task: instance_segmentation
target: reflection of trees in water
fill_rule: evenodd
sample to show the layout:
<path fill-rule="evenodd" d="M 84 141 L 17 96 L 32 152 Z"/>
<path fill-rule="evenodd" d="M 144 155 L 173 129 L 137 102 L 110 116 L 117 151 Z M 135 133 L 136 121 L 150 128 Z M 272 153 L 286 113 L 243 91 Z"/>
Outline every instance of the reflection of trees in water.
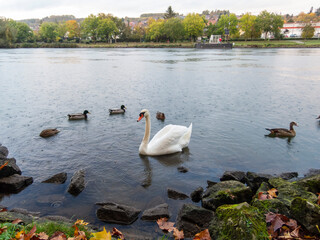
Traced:
<path fill-rule="evenodd" d="M 179 166 L 183 163 L 187 161 L 189 161 L 189 157 L 190 153 L 188 148 L 185 148 L 181 153 L 177 153 L 168 155 L 158 156 L 152 156 L 152 157 L 140 155 L 140 157 L 144 166 L 144 178 L 141 184 L 144 188 L 151 186 L 152 182 L 152 168 L 149 161 L 149 158 L 153 158 L 155 159 L 161 164 L 168 167 L 173 166 Z"/>

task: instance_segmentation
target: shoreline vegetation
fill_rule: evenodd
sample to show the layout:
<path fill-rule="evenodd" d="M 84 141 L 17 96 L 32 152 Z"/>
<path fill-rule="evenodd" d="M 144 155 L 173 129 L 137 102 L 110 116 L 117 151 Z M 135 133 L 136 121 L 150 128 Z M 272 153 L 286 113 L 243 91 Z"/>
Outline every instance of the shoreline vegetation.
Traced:
<path fill-rule="evenodd" d="M 20 43 L 14 44 L 6 48 L 194 48 L 195 43 L 193 42 L 143 42 L 128 42 L 106 43 L 102 43 L 98 42 L 96 43 Z M 298 39 L 296 40 L 277 40 L 255 41 L 233 41 L 231 40 L 228 42 L 233 43 L 233 48 L 320 48 L 320 40 L 302 40 Z"/>

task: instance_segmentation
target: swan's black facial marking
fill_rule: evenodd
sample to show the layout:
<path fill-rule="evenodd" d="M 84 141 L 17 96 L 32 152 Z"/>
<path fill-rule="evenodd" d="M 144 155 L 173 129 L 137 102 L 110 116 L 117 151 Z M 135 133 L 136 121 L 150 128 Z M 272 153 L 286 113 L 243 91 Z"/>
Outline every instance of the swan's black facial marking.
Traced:
<path fill-rule="evenodd" d="M 144 117 L 145 112 L 141 112 L 139 115 L 139 117 Z"/>

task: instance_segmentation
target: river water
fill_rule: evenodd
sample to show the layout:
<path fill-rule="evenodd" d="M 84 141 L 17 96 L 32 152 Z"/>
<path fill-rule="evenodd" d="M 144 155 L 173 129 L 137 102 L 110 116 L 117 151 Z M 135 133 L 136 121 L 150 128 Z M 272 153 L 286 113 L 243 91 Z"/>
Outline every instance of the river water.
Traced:
<path fill-rule="evenodd" d="M 221 50 L 169 49 L 3 49 L 0 52 L 0 142 L 9 148 L 9 157 L 14 157 L 24 176 L 33 176 L 34 183 L 18 194 L 3 195 L 1 204 L 10 208 L 17 207 L 40 212 L 44 215 L 63 215 L 75 219 L 79 218 L 107 228 L 114 226 L 129 232 L 142 231 L 161 235 L 156 225 L 139 220 L 130 226 L 120 226 L 103 223 L 96 218 L 96 202 L 112 201 L 136 207 L 144 210 L 162 203 L 168 203 L 173 222 L 180 207 L 191 200 L 172 200 L 167 197 L 167 187 L 189 194 L 199 186 L 206 187 L 206 180 L 217 181 L 225 170 L 251 171 L 274 174 L 296 170 L 301 176 L 311 168 L 320 168 L 319 157 L 320 123 L 315 119 L 320 113 L 319 101 L 320 85 L 320 49 L 243 49 Z M 189 148 L 182 153 L 160 157 L 140 157 L 137 151 L 144 134 L 144 120 L 136 123 L 140 110 L 145 108 L 151 112 L 152 136 L 167 124 L 188 125 L 193 122 L 193 130 Z M 80 169 L 85 169 L 87 186 L 84 191 L 75 198 L 66 191 L 73 173 Z M 288 128 L 292 120 L 300 125 L 296 128 L 297 136 L 291 140 L 267 137 L 265 128 L 282 127 Z M 68 180 L 63 185 L 51 185 L 40 182 L 61 171 L 67 172 Z M 81 112 L 86 109 L 91 112 L 87 121 L 68 121 L 67 114 Z M 43 129 L 57 127 L 61 132 L 52 138 L 44 139 L 38 136 Z M 123 105 L 128 108 L 124 115 L 108 115 L 108 109 Z M 157 111 L 166 113 L 166 120 L 162 122 L 154 118 Z M 190 172 L 180 173 L 177 169 L 180 165 L 188 168 Z"/>

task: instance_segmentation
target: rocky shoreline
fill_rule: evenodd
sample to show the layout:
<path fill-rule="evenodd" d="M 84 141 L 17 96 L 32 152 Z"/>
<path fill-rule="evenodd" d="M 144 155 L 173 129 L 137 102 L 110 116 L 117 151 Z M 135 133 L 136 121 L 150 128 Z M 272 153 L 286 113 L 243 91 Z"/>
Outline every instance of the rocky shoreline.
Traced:
<path fill-rule="evenodd" d="M 280 214 L 290 219 L 294 219 L 304 233 L 316 237 L 312 239 L 320 239 L 320 233 L 318 228 L 320 224 L 320 199 L 317 195 L 320 191 L 320 169 L 312 169 L 302 177 L 299 177 L 297 172 L 283 173 L 279 175 L 260 174 L 252 172 L 232 171 L 226 171 L 218 182 L 207 181 L 207 187 L 200 186 L 189 195 L 174 189 L 168 188 L 167 192 L 168 198 L 182 200 L 190 197 L 195 204 L 185 203 L 179 211 L 177 219 L 170 219 L 176 222 L 176 226 L 179 230 L 183 230 L 186 238 L 191 238 L 196 234 L 208 228 L 211 236 L 215 239 L 269 239 L 268 225 L 266 221 L 266 214 Z M 96 217 L 103 222 L 110 223 L 129 225 L 136 221 L 139 217 L 144 221 L 156 221 L 162 217 L 170 218 L 169 205 L 164 203 L 143 211 L 132 206 L 128 206 L 114 202 L 99 202 Z M 9 150 L 0 144 L 0 165 L 4 167 L 0 171 L 0 192 L 18 193 L 33 182 L 32 177 L 21 176 L 21 171 L 14 158 L 7 158 Z M 24 209 L 15 208 L 8 211 L 0 212 L 0 222 L 10 222 L 17 218 L 22 219 L 26 224 L 36 221 L 55 221 L 71 224 L 72 220 L 59 216 L 48 216 L 42 217 L 40 212 L 29 212 Z M 68 192 L 75 196 L 81 193 L 85 187 L 85 171 L 81 169 L 73 175 L 68 188 Z M 67 178 L 67 173 L 59 173 L 42 182 L 52 184 L 63 184 Z M 178 172 L 187 173 L 188 169 L 179 167 Z M 139 236 L 139 239 L 151 239 L 145 236 Z M 277 193 L 269 195 L 270 189 Z M 91 229 L 99 229 L 91 225 Z M 131 239 L 128 235 L 126 239 Z"/>

